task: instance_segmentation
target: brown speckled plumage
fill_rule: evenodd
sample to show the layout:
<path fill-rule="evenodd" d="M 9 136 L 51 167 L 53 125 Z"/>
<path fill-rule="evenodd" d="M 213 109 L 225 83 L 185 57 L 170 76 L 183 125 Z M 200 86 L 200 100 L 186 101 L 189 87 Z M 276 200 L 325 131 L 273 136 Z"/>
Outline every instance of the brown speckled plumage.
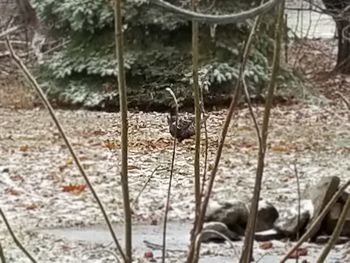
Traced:
<path fill-rule="evenodd" d="M 195 118 L 191 116 L 185 115 L 179 115 L 178 118 L 178 124 L 176 128 L 176 116 L 167 116 L 168 120 L 169 130 L 170 134 L 174 137 L 176 136 L 176 139 L 180 142 L 195 135 Z"/>

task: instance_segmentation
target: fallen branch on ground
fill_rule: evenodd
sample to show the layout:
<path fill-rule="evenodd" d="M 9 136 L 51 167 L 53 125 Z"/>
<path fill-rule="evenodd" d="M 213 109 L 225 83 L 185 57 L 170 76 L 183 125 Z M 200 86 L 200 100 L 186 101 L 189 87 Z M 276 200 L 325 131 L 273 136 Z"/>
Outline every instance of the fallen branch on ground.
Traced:
<path fill-rule="evenodd" d="M 350 103 L 348 99 L 341 93 L 340 92 L 336 92 L 336 93 L 344 102 L 349 110 L 350 110 Z"/>
<path fill-rule="evenodd" d="M 5 31 L 0 33 L 0 39 L 3 38 L 4 38 L 13 33 L 17 31 L 18 31 L 24 27 L 20 25 L 21 26 L 15 26 L 10 28 Z"/>

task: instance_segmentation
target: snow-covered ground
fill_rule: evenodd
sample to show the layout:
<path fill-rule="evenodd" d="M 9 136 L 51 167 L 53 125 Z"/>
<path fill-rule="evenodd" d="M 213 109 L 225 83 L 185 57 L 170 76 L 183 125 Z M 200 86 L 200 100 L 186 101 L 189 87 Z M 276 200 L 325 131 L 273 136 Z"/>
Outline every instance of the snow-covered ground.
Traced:
<path fill-rule="evenodd" d="M 19 238 L 40 262 L 109 262 L 95 259 L 97 253 L 100 260 L 113 257 L 102 245 L 66 240 L 54 236 L 26 231 L 40 228 L 96 225 L 104 223 L 100 211 L 88 189 L 81 192 L 64 192 L 63 187 L 71 185 L 85 184 L 45 110 L 21 111 L 0 108 L 0 205 Z M 273 108 L 272 112 L 262 198 L 268 200 L 280 208 L 293 204 L 297 199 L 297 187 L 293 164 L 297 163 L 302 189 L 309 183 L 316 182 L 322 176 L 337 175 L 344 180 L 349 178 L 350 125 L 347 111 L 341 107 L 327 106 L 310 106 L 300 104 Z M 113 222 L 122 222 L 123 216 L 119 169 L 120 129 L 118 113 L 110 113 L 79 111 L 58 111 L 58 116 L 63 125 L 110 217 Z M 161 223 L 169 174 L 172 144 L 164 113 L 130 113 L 129 130 L 129 178 L 131 198 L 135 198 L 154 169 L 159 166 L 137 203 L 133 205 L 134 221 L 147 224 L 154 223 Z M 236 114 L 228 134 L 213 194 L 213 200 L 225 200 L 233 198 L 242 198 L 248 200 L 251 196 L 256 169 L 257 141 L 249 112 L 245 109 L 240 109 Z M 193 161 L 194 145 L 192 139 L 178 145 L 171 201 L 170 220 L 192 220 L 194 207 L 193 188 Z M 209 123 L 209 170 L 214 158 L 220 129 L 225 117 L 225 111 L 210 112 Z M 25 262 L 21 253 L 15 247 L 3 223 L 0 223 L 0 242 L 7 256 L 16 259 L 8 262 Z M 260 121 L 262 116 L 262 108 L 256 108 Z M 273 252 L 279 254 L 284 251 L 284 246 Z M 227 248 L 223 254 L 232 252 Z"/>

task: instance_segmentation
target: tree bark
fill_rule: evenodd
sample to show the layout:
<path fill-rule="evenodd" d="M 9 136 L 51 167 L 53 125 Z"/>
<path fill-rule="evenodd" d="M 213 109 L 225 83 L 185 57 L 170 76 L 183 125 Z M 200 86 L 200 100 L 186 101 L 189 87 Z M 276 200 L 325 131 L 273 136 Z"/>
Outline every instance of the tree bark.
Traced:
<path fill-rule="evenodd" d="M 333 18 L 336 24 L 337 33 L 338 37 L 338 47 L 337 60 L 335 70 L 341 73 L 346 74 L 350 74 L 350 0 L 322 0 L 328 12 Z"/>
<path fill-rule="evenodd" d="M 19 12 L 21 16 L 21 22 L 26 26 L 30 26 L 34 28 L 36 28 L 38 25 L 38 21 L 35 10 L 34 9 L 31 5 L 29 0 L 16 0 L 18 8 L 19 8 Z"/>

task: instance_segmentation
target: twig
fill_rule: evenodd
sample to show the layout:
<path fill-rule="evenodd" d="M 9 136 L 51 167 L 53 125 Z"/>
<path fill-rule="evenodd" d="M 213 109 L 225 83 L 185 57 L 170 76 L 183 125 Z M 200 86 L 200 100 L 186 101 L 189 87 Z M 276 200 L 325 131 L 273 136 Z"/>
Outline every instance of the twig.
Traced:
<path fill-rule="evenodd" d="M 171 4 L 162 0 L 149 0 L 150 3 L 163 8 L 170 12 L 177 14 L 181 18 L 194 21 L 212 24 L 224 24 L 244 22 L 245 20 L 253 18 L 259 15 L 265 14 L 274 8 L 277 4 L 282 2 L 284 0 L 271 0 L 259 6 L 246 11 L 241 12 L 237 14 L 221 15 L 208 15 L 186 10 Z"/>
<path fill-rule="evenodd" d="M 339 97 L 340 95 L 340 97 L 346 105 L 349 110 L 350 110 L 350 104 L 349 100 L 340 92 L 338 91 L 334 94 L 337 94 Z"/>
<path fill-rule="evenodd" d="M 37 262 L 33 257 L 24 247 L 17 238 L 14 233 L 6 217 L 1 208 L 0 209 L 0 215 L 5 224 L 7 229 L 9 232 L 13 240 L 17 246 L 28 258 L 31 262 L 35 263 Z M 3 259 L 2 260 L 3 262 Z"/>
<path fill-rule="evenodd" d="M 49 54 L 50 53 L 60 49 L 62 47 L 63 47 L 69 43 L 70 43 L 70 40 L 66 40 L 68 41 L 62 41 L 64 42 L 60 43 L 53 47 L 49 49 L 42 53 L 45 55 Z"/>
<path fill-rule="evenodd" d="M 138 201 L 139 198 L 146 187 L 151 180 L 156 171 L 160 168 L 160 165 L 158 165 L 153 171 L 150 176 L 149 176 L 147 180 L 143 186 L 135 199 L 134 198 L 133 204 L 132 206 L 134 207 Z"/>
<path fill-rule="evenodd" d="M 252 258 L 253 247 L 256 225 L 262 180 L 264 171 L 264 162 L 266 150 L 266 145 L 268 132 L 268 128 L 272 103 L 273 96 L 276 84 L 277 77 L 279 72 L 279 64 L 281 47 L 282 31 L 284 23 L 283 24 L 284 10 L 284 0 L 278 5 L 277 18 L 277 22 L 275 32 L 275 43 L 272 66 L 272 73 L 271 78 L 267 92 L 262 128 L 262 143 L 260 147 L 259 145 L 258 161 L 254 188 L 253 199 L 251 203 L 250 212 L 247 225 L 245 234 L 244 245 L 242 255 L 240 259 L 240 263 L 247 263 L 251 262 Z"/>
<path fill-rule="evenodd" d="M 201 119 L 200 96 L 200 92 L 198 72 L 198 37 L 198 23 L 192 20 L 192 68 L 193 88 L 193 92 L 195 112 L 195 145 L 194 168 L 194 183 L 195 205 L 195 215 L 194 220 L 193 229 L 192 233 L 194 234 L 194 230 L 196 227 L 197 219 L 199 215 L 201 200 L 200 166 L 200 159 L 201 125 Z M 196 11 L 197 5 L 197 0 L 191 0 L 192 11 Z"/>
<path fill-rule="evenodd" d="M 296 239 L 298 240 L 300 236 L 300 224 L 301 218 L 300 220 L 301 214 L 301 195 L 300 188 L 299 175 L 296 162 L 295 160 L 294 167 L 294 172 L 296 179 L 297 184 L 298 202 L 298 211 L 297 224 L 297 228 L 298 230 L 296 234 Z M 299 254 L 297 252 L 296 258 L 296 262 L 298 263 L 299 258 Z"/>
<path fill-rule="evenodd" d="M 162 250 L 163 248 L 164 247 L 160 244 L 155 243 L 145 240 L 143 240 L 143 243 L 149 248 L 156 250 Z M 166 251 L 173 252 L 185 252 L 185 250 L 175 249 L 166 249 Z"/>
<path fill-rule="evenodd" d="M 206 178 L 207 173 L 208 157 L 208 152 L 209 142 L 208 137 L 207 122 L 207 118 L 204 104 L 203 91 L 201 88 L 201 108 L 203 116 L 203 122 L 205 139 L 205 143 L 204 160 L 204 164 L 202 180 L 201 191 L 200 196 L 203 197 L 204 193 Z"/>
<path fill-rule="evenodd" d="M 337 241 L 343 229 L 348 213 L 350 210 L 350 195 L 349 195 L 346 202 L 344 206 L 341 214 L 339 220 L 338 218 L 337 224 L 330 239 L 324 248 L 316 262 L 317 263 L 323 263 L 325 260 L 331 249 L 333 248 Z"/>
<path fill-rule="evenodd" d="M 195 250 L 197 254 L 196 257 L 197 259 L 199 256 L 199 243 L 200 245 L 202 235 L 206 233 L 212 233 L 217 235 L 221 237 L 227 241 L 234 252 L 236 257 L 238 258 L 238 254 L 236 250 L 232 241 L 225 235 L 215 230 L 211 229 L 205 229 L 207 230 L 202 230 L 200 234 L 198 235 L 197 236 L 195 240 Z"/>
<path fill-rule="evenodd" d="M 350 184 L 350 180 L 348 180 L 335 194 L 315 220 L 313 223 L 304 234 L 298 241 L 285 255 L 281 260 L 280 263 L 284 263 L 290 256 L 293 252 L 299 248 L 302 243 L 308 239 L 313 232 L 315 227 L 319 225 L 319 224 L 323 219 L 334 204 Z"/>
<path fill-rule="evenodd" d="M 115 38 L 117 58 L 118 80 L 119 102 L 120 105 L 121 119 L 121 183 L 122 188 L 124 211 L 125 237 L 125 244 L 126 262 L 132 262 L 132 218 L 131 213 L 129 192 L 128 181 L 128 117 L 127 94 L 126 79 L 125 81 L 124 57 L 123 36 L 123 32 L 122 27 L 123 27 L 121 7 L 121 0 L 115 0 L 114 10 L 115 32 Z"/>
<path fill-rule="evenodd" d="M 3 249 L 1 243 L 0 244 L 0 257 L 1 263 L 6 263 L 6 261 Z"/>
<path fill-rule="evenodd" d="M 125 261 L 126 258 L 118 241 L 116 235 L 114 231 L 111 223 L 101 201 L 99 198 L 90 181 L 79 159 L 67 137 L 65 132 L 62 126 L 57 118 L 53 108 L 52 107 L 45 94 L 40 87 L 36 80 L 33 76 L 29 71 L 20 58 L 16 55 L 10 42 L 7 37 L 7 46 L 11 54 L 11 56 L 32 86 L 36 91 L 44 104 L 48 110 L 51 117 L 56 126 L 68 149 L 74 161 L 78 168 L 80 173 L 84 179 L 91 192 L 99 207 L 103 215 L 105 221 L 113 239 L 120 253 Z"/>
<path fill-rule="evenodd" d="M 173 175 L 175 162 L 176 150 L 176 140 L 177 130 L 176 128 L 174 132 L 173 143 L 173 147 L 171 163 L 171 167 L 168 186 L 166 203 L 164 215 L 163 232 L 163 240 L 162 259 L 162 263 L 165 263 L 166 245 L 166 243 L 167 221 L 169 209 L 170 201 L 171 190 Z M 176 116 L 175 121 L 175 127 L 178 127 L 178 109 L 179 107 L 177 99 L 173 91 L 169 87 L 165 89 L 171 94 L 175 104 L 175 112 Z"/>
<path fill-rule="evenodd" d="M 208 184 L 201 207 L 200 213 L 194 234 L 196 237 L 201 232 L 203 227 L 204 219 L 209 201 L 214 184 L 216 175 L 219 165 L 224 145 L 225 140 L 232 117 L 238 104 L 240 98 L 241 84 L 243 74 L 246 66 L 251 45 L 254 33 L 257 27 L 260 18 L 256 18 L 247 40 L 244 45 L 242 57 L 242 62 L 240 66 L 238 77 L 236 83 L 232 100 L 228 110 L 224 124 L 222 129 L 218 148 L 217 150 L 213 168 L 210 175 Z M 196 253 L 195 249 L 200 250 L 200 242 L 197 248 L 195 247 L 195 243 L 192 241 L 187 259 L 187 263 L 197 262 L 198 260 L 194 257 Z"/>
<path fill-rule="evenodd" d="M 245 77 L 246 76 L 243 76 L 242 81 L 244 89 L 245 95 L 247 102 L 249 111 L 252 118 L 257 135 L 259 145 L 259 149 L 261 147 L 263 147 L 262 140 L 261 132 L 259 127 L 258 124 L 256 117 L 254 113 L 251 101 L 250 96 L 246 82 Z"/>
<path fill-rule="evenodd" d="M 0 33 L 0 39 L 6 37 L 11 34 L 23 28 L 23 26 L 15 26 L 13 27 L 12 27 L 3 32 Z"/>

